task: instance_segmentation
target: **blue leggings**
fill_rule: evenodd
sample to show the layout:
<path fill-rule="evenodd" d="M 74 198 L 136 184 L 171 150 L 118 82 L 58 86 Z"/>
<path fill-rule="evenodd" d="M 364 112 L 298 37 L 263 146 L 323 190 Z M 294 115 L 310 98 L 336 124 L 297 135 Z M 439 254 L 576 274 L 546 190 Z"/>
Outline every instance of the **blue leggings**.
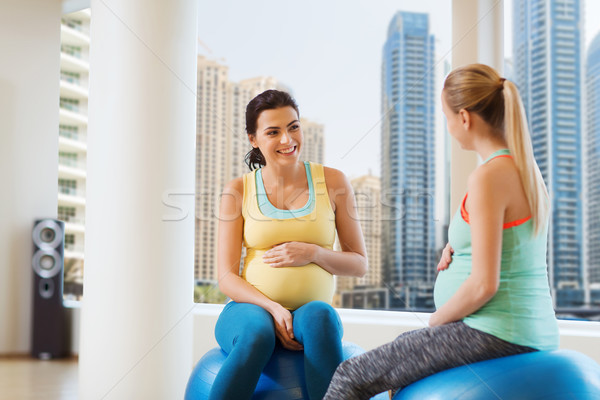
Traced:
<path fill-rule="evenodd" d="M 246 303 L 237 303 L 232 301 L 226 305 L 219 317 L 215 330 L 216 341 L 228 355 L 214 382 L 209 396 L 209 400 L 242 400 L 251 398 L 263 369 L 272 355 L 276 342 L 274 323 L 271 315 L 260 306 Z M 294 338 L 304 346 L 304 364 L 307 389 L 311 400 L 322 399 L 337 367 L 343 360 L 341 340 L 344 331 L 338 314 L 329 304 L 319 301 L 312 301 L 292 312 Z"/>

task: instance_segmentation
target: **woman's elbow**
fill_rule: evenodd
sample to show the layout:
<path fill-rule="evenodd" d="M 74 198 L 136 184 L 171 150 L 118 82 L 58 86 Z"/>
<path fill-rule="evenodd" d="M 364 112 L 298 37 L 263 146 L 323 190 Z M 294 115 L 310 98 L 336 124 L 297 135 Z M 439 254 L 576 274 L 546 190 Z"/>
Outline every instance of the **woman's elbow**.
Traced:
<path fill-rule="evenodd" d="M 361 260 L 360 261 L 356 275 L 356 277 L 360 277 L 359 278 L 363 277 L 367 274 L 368 270 L 368 261 L 366 257 L 362 255 L 360 255 Z"/>
<path fill-rule="evenodd" d="M 222 293 L 227 294 L 230 286 L 230 277 L 231 273 L 229 272 L 220 273 L 218 275 L 218 281 L 217 285 L 219 289 Z"/>
<path fill-rule="evenodd" d="M 492 281 L 488 282 L 482 282 L 480 286 L 479 287 L 479 295 L 480 299 L 485 301 L 486 302 L 493 298 L 497 292 L 499 287 L 499 281 Z"/>
<path fill-rule="evenodd" d="M 222 279 L 219 279 L 218 283 L 217 284 L 219 291 L 223 293 L 224 292 L 226 291 L 226 286 Z"/>

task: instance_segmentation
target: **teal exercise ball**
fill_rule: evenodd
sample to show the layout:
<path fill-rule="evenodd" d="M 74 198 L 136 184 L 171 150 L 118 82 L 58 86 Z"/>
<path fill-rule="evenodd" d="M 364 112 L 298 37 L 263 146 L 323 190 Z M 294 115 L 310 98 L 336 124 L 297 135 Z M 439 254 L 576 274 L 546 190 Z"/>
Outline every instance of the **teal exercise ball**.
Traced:
<path fill-rule="evenodd" d="M 287 350 L 278 345 L 262 373 L 257 384 L 252 400 L 293 400 L 308 399 L 304 370 L 304 359 L 303 352 Z M 197 363 L 188 381 L 185 394 L 185 400 L 203 400 L 207 399 L 216 376 L 227 356 L 220 348 L 214 348 L 205 354 Z M 364 350 L 355 344 L 343 341 L 343 354 L 345 359 L 364 353 Z M 376 400 L 389 400 L 389 394 L 385 393 L 372 398 Z"/>
<path fill-rule="evenodd" d="M 600 400 L 600 365 L 587 356 L 572 350 L 556 350 L 535 352 L 499 358 L 471 364 L 443 371 L 420 380 L 408 386 L 396 394 L 393 400 L 495 400 L 499 399 L 522 400 L 565 400 L 569 399 L 586 400 Z"/>

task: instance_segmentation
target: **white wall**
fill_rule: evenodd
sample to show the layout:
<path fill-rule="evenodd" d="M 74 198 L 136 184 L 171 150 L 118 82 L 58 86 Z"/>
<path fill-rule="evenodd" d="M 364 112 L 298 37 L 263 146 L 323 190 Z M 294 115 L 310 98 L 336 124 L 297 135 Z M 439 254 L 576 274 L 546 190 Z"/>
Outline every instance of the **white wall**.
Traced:
<path fill-rule="evenodd" d="M 0 46 L 1 52 L 0 73 L 0 309 L 0 354 L 28 352 L 30 348 L 31 326 L 31 290 L 32 274 L 31 267 L 32 247 L 31 232 L 35 218 L 57 217 L 58 116 L 61 0 L 3 0 L 0 4 Z"/>
<path fill-rule="evenodd" d="M 343 309 L 338 309 L 344 326 L 344 340 L 352 342 L 368 350 L 376 347 L 392 340 L 405 331 L 417 329 L 427 326 L 429 314 L 421 313 Z M 559 324 L 561 339 L 560 348 L 580 351 L 600 363 L 600 322 L 566 321 L 560 320 Z M 194 337 L 193 356 L 194 364 L 209 350 L 217 345 L 214 335 L 214 329 L 219 313 L 223 306 L 207 304 L 197 304 L 194 313 Z"/>
<path fill-rule="evenodd" d="M 344 327 L 344 335 L 343 340 L 355 343 L 367 350 L 372 349 L 393 339 L 403 332 L 423 327 L 427 325 L 429 314 L 404 312 L 343 309 L 336 309 L 341 317 Z M 591 322 L 559 320 L 560 338 L 560 348 L 575 350 L 585 354 L 600 364 L 600 322 Z M 192 352 L 194 365 L 209 350 L 218 346 L 214 336 L 215 325 L 223 306 L 214 304 L 197 304 L 193 310 L 194 336 Z M 74 322 L 74 326 L 72 330 L 73 341 L 71 350 L 74 354 L 78 354 L 78 329 L 77 329 L 79 309 L 75 301 L 69 313 Z"/>

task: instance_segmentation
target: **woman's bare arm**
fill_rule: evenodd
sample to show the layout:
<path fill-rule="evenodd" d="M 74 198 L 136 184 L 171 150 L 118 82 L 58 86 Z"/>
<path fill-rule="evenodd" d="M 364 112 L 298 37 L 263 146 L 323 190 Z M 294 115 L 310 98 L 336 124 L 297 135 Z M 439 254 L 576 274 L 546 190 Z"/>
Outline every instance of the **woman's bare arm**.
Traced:
<path fill-rule="evenodd" d="M 429 324 L 434 326 L 461 320 L 476 311 L 488 302 L 497 293 L 500 277 L 501 253 L 504 215 L 506 207 L 506 196 L 498 192 L 502 190 L 498 181 L 499 175 L 493 171 L 483 169 L 474 172 L 469 182 L 469 192 L 468 201 L 471 233 L 472 255 L 472 268 L 471 273 L 451 298 L 431 316 Z"/>

